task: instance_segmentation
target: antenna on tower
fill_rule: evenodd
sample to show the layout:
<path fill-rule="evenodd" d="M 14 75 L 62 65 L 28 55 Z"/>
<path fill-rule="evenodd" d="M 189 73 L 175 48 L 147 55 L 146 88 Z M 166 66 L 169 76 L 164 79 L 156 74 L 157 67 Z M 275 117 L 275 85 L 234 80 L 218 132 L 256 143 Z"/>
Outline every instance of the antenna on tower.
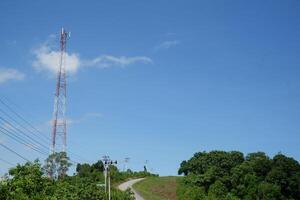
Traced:
<path fill-rule="evenodd" d="M 53 153 L 57 151 L 58 150 L 64 152 L 66 151 L 66 138 L 67 134 L 66 119 L 66 67 L 66 46 L 67 40 L 69 37 L 69 33 L 62 27 L 60 35 L 60 54 L 59 65 L 57 74 L 56 87 L 54 99 L 54 106 L 52 124 L 52 134 L 51 153 Z M 57 141 L 58 137 L 61 138 L 60 143 L 56 144 L 60 141 Z M 56 146 L 61 145 L 60 149 Z"/>

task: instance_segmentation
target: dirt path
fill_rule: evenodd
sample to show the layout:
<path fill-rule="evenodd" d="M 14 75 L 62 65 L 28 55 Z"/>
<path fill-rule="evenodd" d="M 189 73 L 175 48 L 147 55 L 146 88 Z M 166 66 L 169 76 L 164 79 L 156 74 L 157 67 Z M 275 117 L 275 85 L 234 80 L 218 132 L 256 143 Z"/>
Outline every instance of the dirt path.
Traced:
<path fill-rule="evenodd" d="M 144 179 L 145 178 L 138 178 L 140 179 L 136 179 L 130 180 L 126 182 L 125 182 L 118 186 L 119 189 L 123 191 L 124 191 L 129 188 L 134 192 L 135 199 L 138 200 L 143 200 L 145 199 L 141 197 L 132 187 L 132 185 Z"/>

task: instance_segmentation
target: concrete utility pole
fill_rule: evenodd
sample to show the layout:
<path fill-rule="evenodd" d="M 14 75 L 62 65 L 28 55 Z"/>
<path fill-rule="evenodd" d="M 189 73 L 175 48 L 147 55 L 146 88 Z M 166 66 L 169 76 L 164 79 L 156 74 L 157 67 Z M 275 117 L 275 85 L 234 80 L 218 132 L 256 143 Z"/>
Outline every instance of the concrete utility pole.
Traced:
<path fill-rule="evenodd" d="M 107 191 L 107 173 L 108 165 L 106 164 L 109 160 L 109 156 L 103 156 L 103 159 L 102 159 L 104 166 L 104 180 L 105 190 L 105 194 Z"/>
<path fill-rule="evenodd" d="M 149 160 L 146 160 L 145 163 L 144 167 L 144 171 L 146 171 L 147 173 L 148 169 L 148 164 Z"/>
<path fill-rule="evenodd" d="M 131 158 L 127 157 L 124 159 L 124 170 L 122 171 L 126 172 L 128 168 L 128 164 L 130 159 Z"/>
<path fill-rule="evenodd" d="M 117 163 L 117 161 L 114 161 L 110 160 L 109 156 L 103 156 L 104 171 L 105 185 L 105 194 L 107 191 L 107 181 L 108 183 L 108 200 L 112 199 L 111 198 L 111 191 L 110 174 L 110 168 L 109 170 L 110 165 L 116 165 Z"/>
<path fill-rule="evenodd" d="M 111 189 L 110 180 L 110 172 L 108 167 L 108 184 L 109 192 L 109 196 L 108 200 L 112 199 L 111 198 L 111 192 L 110 187 Z"/>

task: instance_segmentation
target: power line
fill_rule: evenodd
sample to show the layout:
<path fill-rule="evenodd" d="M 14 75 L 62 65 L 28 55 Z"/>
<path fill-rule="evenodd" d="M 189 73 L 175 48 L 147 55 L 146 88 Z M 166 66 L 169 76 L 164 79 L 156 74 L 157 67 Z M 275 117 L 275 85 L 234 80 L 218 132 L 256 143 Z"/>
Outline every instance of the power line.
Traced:
<path fill-rule="evenodd" d="M 0 129 L 7 131 L 5 132 L 4 132 L 0 130 L 0 132 L 4 134 L 14 140 L 20 143 L 25 146 L 30 148 L 35 151 L 43 155 L 48 156 L 47 150 L 44 149 L 48 149 L 48 148 L 35 140 L 19 129 L 17 128 L 12 124 L 6 120 L 1 117 L 0 116 L 0 120 L 1 120 L 5 122 L 11 126 L 9 127 L 11 127 L 19 131 L 20 131 L 32 140 L 38 143 L 40 145 L 37 145 L 45 148 L 43 149 L 38 149 L 36 144 L 32 144 L 30 140 L 29 142 L 28 139 L 25 139 L 21 137 L 18 135 L 16 135 L 16 131 L 13 132 L 5 128 L 0 126 Z M 71 160 L 69 160 L 75 164 L 78 164 L 78 162 Z M 6 134 L 9 133 L 11 134 Z"/>
<path fill-rule="evenodd" d="M 34 131 L 28 129 L 14 118 L 6 112 L 4 110 L 0 109 L 1 112 L 17 125 L 26 130 L 27 132 L 25 132 L 19 128 L 17 127 L 9 121 L 0 116 L 0 120 L 5 123 L 11 128 L 10 130 L 2 126 L 2 128 L 0 125 L 0 132 L 15 141 L 29 148 L 42 155 L 48 156 L 47 152 L 48 148 L 46 146 L 27 134 L 28 131 L 29 132 L 40 139 L 43 139 L 37 135 L 36 134 L 32 132 Z M 7 104 L 2 100 L 0 99 L 1 103 L 6 106 L 6 108 L 23 121 L 28 125 L 34 130 L 37 132 L 41 133 L 39 130 L 34 127 L 31 123 L 26 120 L 19 114 L 15 111 Z M 74 164 L 78 164 L 79 162 L 70 159 L 69 161 Z M 74 153 L 70 152 L 73 156 L 80 157 Z M 5 147 L 10 148 L 4 145 L 1 146 Z M 13 166 L 12 162 L 9 164 Z M 20 133 L 22 133 L 22 137 L 21 137 Z M 45 137 L 46 138 L 48 138 L 43 135 L 44 134 L 41 135 Z M 20 156 L 22 155 L 18 154 L 20 158 Z M 23 159 L 26 157 L 22 157 Z M 25 160 L 29 161 L 28 159 Z M 23 137 L 26 136 L 26 138 Z M 18 152 L 13 152 L 16 153 Z"/>
<path fill-rule="evenodd" d="M 14 134 L 11 135 L 6 133 L 2 131 L 4 129 L 5 130 L 8 132 L 9 132 L 8 130 L 2 127 L 0 127 L 2 130 L 0 130 L 0 132 L 6 135 L 14 140 L 35 151 L 38 153 L 42 154 L 43 155 L 48 156 L 48 154 L 42 151 L 31 145 L 26 143 L 27 142 L 23 140 L 25 139 L 19 137 Z M 78 164 L 80 163 L 70 159 L 69 161 L 74 164 Z M 15 136 L 15 138 L 11 137 L 14 136 Z M 1 161 L 1 157 L 0 159 Z"/>
<path fill-rule="evenodd" d="M 5 145 L 1 143 L 0 142 L 0 146 L 1 146 L 9 151 L 13 153 L 24 160 L 28 162 L 30 162 L 29 159 L 26 158 L 21 155 L 15 151 Z"/>
<path fill-rule="evenodd" d="M 0 98 L 0 102 L 9 110 L 15 115 L 19 118 L 25 123 L 37 132 L 41 134 L 41 136 L 48 140 L 51 140 L 51 138 L 46 136 L 47 135 L 45 135 L 39 130 L 35 128 L 32 124 L 19 114 L 10 106 L 1 99 L 1 96 Z M 18 107 L 20 107 L 16 105 L 16 104 L 10 101 L 13 104 Z"/>
<path fill-rule="evenodd" d="M 6 112 L 0 108 L 0 111 L 5 114 L 8 118 L 21 127 L 32 134 L 33 135 L 37 136 L 40 140 L 42 140 L 47 143 L 49 142 L 47 141 L 45 141 L 44 138 L 41 137 L 33 132 L 31 131 L 33 130 L 26 129 L 28 128 L 24 126 L 12 117 Z"/>
<path fill-rule="evenodd" d="M 16 135 L 8 130 L 2 127 L 0 127 L 0 132 L 4 134 L 12 139 L 25 146 L 26 147 L 28 147 L 33 150 L 43 155 L 48 156 L 48 154 L 46 152 L 42 151 L 31 144 L 28 144 L 28 141 L 25 140 L 17 135 Z M 70 159 L 69 161 L 74 164 L 79 164 L 79 162 L 75 161 Z M 12 134 L 7 134 L 7 133 L 11 133 Z M 5 130 L 6 132 L 2 131 Z"/>
<path fill-rule="evenodd" d="M 31 144 L 23 138 L 8 130 L 2 127 L 0 127 L 1 130 L 0 131 L 2 133 L 21 144 L 25 146 L 26 147 L 28 147 L 33 150 L 41 154 L 46 155 L 47 155 L 47 153 L 41 150 L 36 147 L 34 146 L 36 145 Z M 5 131 L 5 132 L 3 131 L 4 129 Z"/>
<path fill-rule="evenodd" d="M 52 140 L 51 139 L 48 135 L 48 137 L 39 130 L 35 128 L 32 124 L 19 114 L 15 111 L 14 110 L 14 109 L 2 100 L 0 96 L 0 102 L 5 106 L 13 113 L 17 116 L 28 125 L 37 132 L 41 134 L 41 136 L 48 140 Z M 20 106 L 18 106 L 18 105 L 7 98 L 3 96 L 1 97 L 4 97 L 6 100 L 7 101 L 11 102 L 11 104 L 15 105 L 15 106 L 20 108 Z"/>
<path fill-rule="evenodd" d="M 8 161 L 1 158 L 0 157 L 0 161 L 2 161 L 2 162 L 7 164 L 11 166 L 15 166 L 15 165 Z"/>
<path fill-rule="evenodd" d="M 46 143 L 50 142 L 50 138 L 45 136 L 45 134 L 36 128 L 35 127 L 33 124 L 28 121 L 20 114 L 13 109 L 12 106 L 11 106 L 7 104 L 9 103 L 15 105 L 15 107 L 21 108 L 20 107 L 20 106 L 10 100 L 6 97 L 2 96 L 2 100 L 0 96 L 0 103 L 1 103 L 11 112 L 16 116 L 19 118 L 34 130 L 34 131 L 38 133 L 33 135 L 37 136 L 43 136 L 43 138 L 47 139 L 47 141 Z M 24 129 L 32 133 L 34 132 L 28 130 L 27 128 L 23 126 L 15 120 L 16 119 L 12 117 L 1 109 L 0 110 L 2 112 L 8 116 L 9 116 L 9 118 L 20 126 Z M 77 157 L 78 159 L 87 161 L 89 161 L 71 151 L 69 151 L 69 154 L 75 156 L 73 157 Z M 8 103 L 5 103 L 3 99 L 7 99 L 6 100 Z M 43 145 L 47 150 L 49 148 L 44 146 L 46 145 Z M 81 145 L 77 145 L 75 146 L 79 146 L 83 147 Z M 46 141 L 44 140 L 43 140 L 44 142 Z M 38 138 L 41 139 L 40 137 Z M 78 163 L 77 161 L 76 163 Z"/>
<path fill-rule="evenodd" d="M 46 146 L 35 139 L 28 135 L 23 131 L 16 127 L 7 120 L 3 118 L 0 116 L 0 120 L 1 120 L 3 121 L 15 130 L 17 130 L 17 131 L 22 133 L 22 134 L 28 138 L 34 142 L 32 143 L 36 143 L 45 148 L 48 149 L 48 147 L 46 147 Z"/>

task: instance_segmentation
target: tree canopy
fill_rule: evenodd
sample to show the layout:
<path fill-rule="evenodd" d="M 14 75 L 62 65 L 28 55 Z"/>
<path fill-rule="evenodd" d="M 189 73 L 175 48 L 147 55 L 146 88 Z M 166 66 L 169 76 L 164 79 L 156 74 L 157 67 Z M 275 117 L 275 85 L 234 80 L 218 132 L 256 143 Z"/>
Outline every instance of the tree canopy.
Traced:
<path fill-rule="evenodd" d="M 44 166 L 37 160 L 33 162 L 28 162 L 23 165 L 18 164 L 17 166 L 10 169 L 7 175 L 0 182 L 0 199 L 3 200 L 107 200 L 108 197 L 103 188 L 99 187 L 99 183 L 104 183 L 104 178 L 103 173 L 104 167 L 102 161 L 100 160 L 92 164 L 82 163 L 84 164 L 77 164 L 76 173 L 72 176 L 67 175 L 67 173 L 70 163 L 68 156 L 64 153 L 56 153 L 49 156 L 46 160 Z M 111 177 L 113 185 L 130 178 L 141 177 L 152 175 L 149 173 L 143 172 L 134 172 L 130 171 L 126 172 L 120 172 L 115 166 L 111 166 Z M 123 192 L 113 187 L 112 190 L 112 198 L 115 200 L 134 200 L 130 190 Z"/>
<path fill-rule="evenodd" d="M 190 159 L 181 163 L 178 173 L 185 176 L 181 182 L 178 191 L 179 198 L 183 200 L 220 199 L 220 200 L 227 199 L 233 200 L 243 199 L 250 200 L 254 199 L 271 200 L 296 200 L 300 199 L 300 164 L 294 159 L 281 154 L 277 154 L 273 158 L 269 158 L 265 153 L 261 152 L 251 153 L 245 156 L 241 152 L 235 151 L 226 152 L 224 151 L 212 151 L 210 152 L 198 152 Z"/>

